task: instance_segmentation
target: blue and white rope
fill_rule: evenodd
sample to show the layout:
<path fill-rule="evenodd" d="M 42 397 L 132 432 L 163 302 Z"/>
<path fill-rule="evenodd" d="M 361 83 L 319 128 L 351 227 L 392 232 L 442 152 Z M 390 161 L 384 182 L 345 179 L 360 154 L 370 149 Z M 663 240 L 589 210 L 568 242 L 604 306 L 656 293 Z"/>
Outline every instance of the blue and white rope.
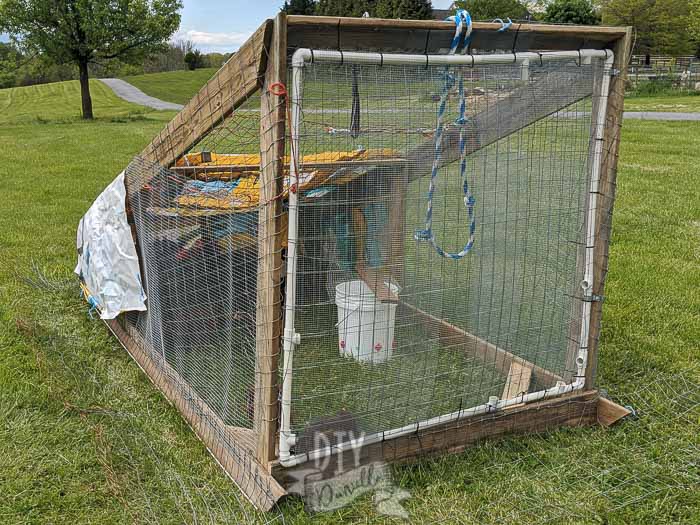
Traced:
<path fill-rule="evenodd" d="M 440 256 L 456 260 L 463 258 L 471 249 L 474 245 L 476 224 L 474 211 L 475 199 L 470 191 L 466 175 L 466 150 L 467 144 L 466 129 L 467 125 L 466 112 L 466 101 L 463 76 L 459 75 L 458 87 L 460 100 L 459 111 L 459 118 L 455 121 L 460 127 L 459 143 L 460 155 L 460 173 L 464 198 L 464 204 L 467 210 L 470 222 L 469 229 L 469 240 L 462 250 L 457 253 L 446 252 L 437 244 L 432 227 L 433 201 L 442 154 L 442 140 L 444 129 L 443 121 L 450 89 L 454 86 L 455 78 L 446 67 L 444 74 L 444 80 L 443 92 L 440 99 L 435 136 L 434 157 L 428 194 L 428 205 L 426 215 L 425 229 L 417 231 L 414 235 L 415 239 L 429 242 Z M 462 54 L 467 51 L 472 33 L 472 22 L 469 13 L 464 10 L 458 10 L 455 16 L 449 18 L 454 20 L 456 24 L 455 36 L 452 41 L 449 54 L 455 54 L 459 45 L 462 33 L 466 24 L 466 31 L 463 43 Z"/>

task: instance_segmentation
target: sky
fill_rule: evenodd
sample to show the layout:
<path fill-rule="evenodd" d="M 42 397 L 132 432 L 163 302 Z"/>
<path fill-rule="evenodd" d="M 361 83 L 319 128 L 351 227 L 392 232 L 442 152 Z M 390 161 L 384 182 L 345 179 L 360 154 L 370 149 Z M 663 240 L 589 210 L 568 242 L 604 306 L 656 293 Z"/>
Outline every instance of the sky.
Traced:
<path fill-rule="evenodd" d="M 204 52 L 228 52 L 236 50 L 259 25 L 267 18 L 273 17 L 279 10 L 284 0 L 263 0 L 251 1 L 229 0 L 184 0 L 184 8 L 182 14 L 181 28 L 174 38 L 181 38 L 188 39 L 194 42 L 197 48 Z M 433 0 L 433 8 L 444 9 L 450 6 L 453 0 Z"/>
<path fill-rule="evenodd" d="M 285 0 L 258 0 L 252 1 L 230 0 L 184 0 L 184 7 L 182 14 L 181 26 L 174 39 L 188 39 L 194 42 L 197 48 L 204 52 L 230 52 L 236 50 L 265 19 L 273 17 L 279 10 Z M 433 7 L 439 9 L 449 8 L 453 0 L 433 0 Z M 0 34 L 0 41 L 7 41 L 6 35 Z"/>

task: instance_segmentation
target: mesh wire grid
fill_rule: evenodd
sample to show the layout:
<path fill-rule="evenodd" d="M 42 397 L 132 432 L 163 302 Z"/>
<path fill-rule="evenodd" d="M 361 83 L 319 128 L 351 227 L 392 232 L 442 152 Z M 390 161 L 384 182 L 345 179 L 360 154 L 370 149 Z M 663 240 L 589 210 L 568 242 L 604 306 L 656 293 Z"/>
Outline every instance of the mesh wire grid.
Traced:
<path fill-rule="evenodd" d="M 305 67 L 300 156 L 305 170 L 329 177 L 326 183 L 301 193 L 297 312 L 297 328 L 303 339 L 295 354 L 292 408 L 292 429 L 301 436 L 295 453 L 313 449 L 312 434 L 344 429 L 376 433 L 484 403 L 491 395 L 502 395 L 509 370 L 476 356 L 469 343 L 445 335 L 428 317 L 478 337 L 571 382 L 575 369 L 572 356 L 579 350 L 582 264 L 592 141 L 593 84 L 603 65 L 595 59 L 591 64 L 571 62 L 453 67 L 445 118 L 445 146 L 433 203 L 433 229 L 437 242 L 448 251 L 459 251 L 468 237 L 469 219 L 464 205 L 457 150 L 459 132 L 457 79 L 463 79 L 466 95 L 468 150 L 466 178 L 475 198 L 476 244 L 466 257 L 456 262 L 439 256 L 428 243 L 414 241 L 415 231 L 424 228 L 438 108 L 445 79 L 445 67 L 331 65 L 315 64 Z M 149 297 L 149 313 L 139 316 L 136 325 L 145 340 L 226 425 L 254 429 L 256 325 L 270 320 L 256 319 L 258 203 L 253 200 L 243 213 L 206 200 L 184 203 L 180 198 L 194 182 L 218 184 L 248 178 L 258 182 L 260 159 L 257 168 L 212 171 L 193 163 L 190 170 L 165 171 L 138 159 L 127 169 L 129 187 L 147 187 L 131 197 Z M 371 365 L 341 355 L 335 288 L 342 283 L 368 279 L 359 268 L 400 288 L 390 361 Z M 192 147 L 184 163 L 209 160 L 201 154 L 238 155 L 220 160 L 226 165 L 244 162 L 240 155 L 260 153 L 260 94 L 256 94 Z M 535 376 L 528 390 L 544 388 Z"/>
<path fill-rule="evenodd" d="M 576 371 L 574 357 L 580 347 L 583 259 L 594 131 L 591 115 L 598 102 L 593 86 L 604 70 L 599 59 L 587 64 L 574 61 L 537 64 L 457 66 L 389 66 L 313 63 L 304 66 L 299 155 L 301 163 L 296 331 L 302 336 L 294 355 L 291 425 L 299 437 L 295 451 L 300 454 L 319 446 L 312 436 L 350 430 L 369 433 L 386 431 L 481 404 L 503 394 L 509 372 L 492 359 L 477 357 L 474 338 L 467 340 L 453 335 L 465 332 L 524 359 L 570 383 Z M 441 257 L 428 242 L 415 240 L 416 231 L 424 228 L 439 106 L 447 72 L 451 77 L 446 109 L 442 160 L 433 198 L 432 230 L 437 243 L 450 252 L 459 252 L 468 240 L 470 220 L 465 206 L 458 153 L 459 79 L 464 80 L 467 145 L 466 180 L 475 199 L 475 245 L 462 260 Z M 351 323 L 341 317 L 353 314 L 338 308 L 336 291 L 359 281 L 367 282 L 375 294 L 363 299 L 384 312 L 396 308 L 393 338 L 375 312 Z M 374 351 L 391 359 L 362 359 L 347 357 L 349 340 L 358 341 L 369 330 Z M 398 306 L 380 302 L 384 282 L 398 287 Z M 349 163 L 324 172 L 316 163 L 330 154 Z M 326 182 L 315 188 L 312 178 L 320 173 Z M 535 377 L 528 391 L 545 388 Z"/>

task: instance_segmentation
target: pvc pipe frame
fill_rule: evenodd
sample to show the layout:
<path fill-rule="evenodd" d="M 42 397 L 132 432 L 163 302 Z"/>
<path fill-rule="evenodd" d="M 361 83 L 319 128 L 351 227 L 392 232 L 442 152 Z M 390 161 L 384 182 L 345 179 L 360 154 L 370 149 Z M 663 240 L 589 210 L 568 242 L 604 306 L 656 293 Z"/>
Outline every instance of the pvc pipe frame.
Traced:
<path fill-rule="evenodd" d="M 591 307 L 590 299 L 593 287 L 593 260 L 595 240 L 597 196 L 602 162 L 604 131 L 611 71 L 615 55 L 609 50 L 591 50 L 548 52 L 531 52 L 483 55 L 414 55 L 331 51 L 300 48 L 292 56 L 292 85 L 291 159 L 290 172 L 294 178 L 292 184 L 298 181 L 300 125 L 304 65 L 312 62 L 378 65 L 438 65 L 523 64 L 528 65 L 546 61 L 579 60 L 603 59 L 605 65 L 600 88 L 598 110 L 595 116 L 594 145 L 588 204 L 584 277 L 581 286 L 586 299 L 582 308 L 581 344 L 576 360 L 577 370 L 575 382 L 567 385 L 560 381 L 554 387 L 536 392 L 524 394 L 512 399 L 492 400 L 487 403 L 398 428 L 292 456 L 289 449 L 296 443 L 296 437 L 291 430 L 291 412 L 293 353 L 300 340 L 294 326 L 296 298 L 296 268 L 298 233 L 298 194 L 290 190 L 289 205 L 288 249 L 285 314 L 283 373 L 279 443 L 279 458 L 281 466 L 290 467 L 309 461 L 417 432 L 421 429 L 497 411 L 515 405 L 551 398 L 582 389 L 585 384 L 585 371 L 587 365 Z"/>

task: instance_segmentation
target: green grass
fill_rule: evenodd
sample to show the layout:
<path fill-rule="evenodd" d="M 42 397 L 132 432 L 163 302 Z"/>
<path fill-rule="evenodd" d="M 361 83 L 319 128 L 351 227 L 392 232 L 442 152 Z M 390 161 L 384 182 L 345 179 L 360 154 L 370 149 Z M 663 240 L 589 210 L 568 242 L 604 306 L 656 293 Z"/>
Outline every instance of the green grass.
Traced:
<path fill-rule="evenodd" d="M 65 84 L 0 92 L 0 227 L 0 523 L 237 523 L 256 516 L 184 422 L 98 321 L 89 320 L 74 277 L 76 224 L 95 197 L 164 124 L 173 113 L 141 111 L 98 88 L 94 91 L 97 121 L 80 122 L 76 87 Z M 617 204 L 604 312 L 600 372 L 611 394 L 642 409 L 639 418 L 609 430 L 599 428 L 563 430 L 544 437 L 515 438 L 481 445 L 460 454 L 393 467 L 394 479 L 413 496 L 404 503 L 414 523 L 539 523 L 548 518 L 560 523 L 699 523 L 700 493 L 697 488 L 698 413 L 682 411 L 697 406 L 700 377 L 700 170 L 700 124 L 677 122 L 627 122 L 623 130 Z M 288 523 L 391 523 L 377 514 L 369 496 L 347 508 L 312 519 L 294 499 L 279 507 Z"/>
<path fill-rule="evenodd" d="M 218 70 L 215 68 L 206 68 L 192 71 L 177 71 L 146 74 L 124 77 L 123 80 L 129 82 L 147 94 L 165 101 L 182 104 L 186 104 L 213 75 Z"/>
<path fill-rule="evenodd" d="M 678 112 L 700 112 L 700 93 L 693 95 L 678 95 L 656 96 L 648 96 L 630 97 L 625 100 L 625 111 L 641 111 Z"/>
<path fill-rule="evenodd" d="M 0 125 L 52 122 L 61 121 L 67 122 L 80 119 L 81 111 L 81 103 L 80 86 L 78 81 L 61 82 L 25 87 L 12 88 L 0 90 Z M 97 118 L 110 119 L 131 119 L 144 117 L 148 110 L 144 107 L 126 102 L 115 95 L 111 89 L 98 80 L 91 80 L 90 85 L 94 113 Z"/>

